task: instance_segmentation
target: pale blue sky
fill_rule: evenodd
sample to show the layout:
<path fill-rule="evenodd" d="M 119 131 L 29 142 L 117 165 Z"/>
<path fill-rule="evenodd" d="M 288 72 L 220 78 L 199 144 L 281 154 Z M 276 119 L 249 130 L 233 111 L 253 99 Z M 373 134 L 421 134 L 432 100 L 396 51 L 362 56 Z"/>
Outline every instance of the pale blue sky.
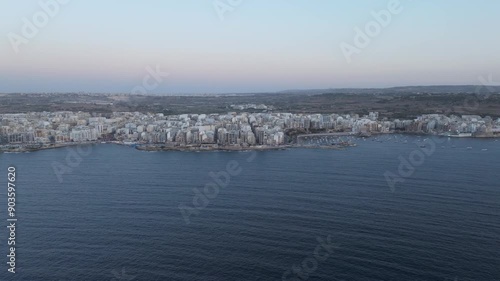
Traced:
<path fill-rule="evenodd" d="M 500 81 L 500 37 L 498 36 L 500 1 L 488 0 L 399 0 L 403 9 L 399 14 L 393 14 L 390 23 L 348 63 L 340 48 L 342 42 L 353 44 L 356 26 L 362 28 L 373 19 L 371 12 L 386 9 L 390 0 L 355 1 L 325 0 L 242 0 L 241 4 L 224 14 L 224 20 L 220 20 L 211 0 L 73 0 L 61 6 L 59 12 L 27 42 L 19 45 L 19 53 L 14 51 L 8 35 L 13 33 L 22 36 L 23 18 L 30 19 L 42 10 L 38 1 L 45 3 L 51 0 L 0 0 L 0 92 L 130 92 L 132 88 L 142 84 L 143 77 L 147 75 L 146 66 L 159 67 L 171 75 L 149 92 L 158 93 L 252 92 L 335 87 L 380 87 L 405 85 L 478 84 L 478 76 L 493 75 L 494 80 Z M 219 0 L 224 3 L 231 0 Z"/>

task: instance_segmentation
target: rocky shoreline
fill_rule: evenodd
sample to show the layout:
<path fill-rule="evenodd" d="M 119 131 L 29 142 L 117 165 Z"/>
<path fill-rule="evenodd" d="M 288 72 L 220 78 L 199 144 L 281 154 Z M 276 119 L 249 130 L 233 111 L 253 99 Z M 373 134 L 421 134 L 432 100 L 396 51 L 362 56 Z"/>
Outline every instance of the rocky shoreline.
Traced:
<path fill-rule="evenodd" d="M 121 142 L 114 141 L 110 142 L 97 142 L 75 143 L 54 144 L 50 145 L 36 146 L 13 145 L 0 147 L 0 153 L 25 153 L 51 149 L 55 149 L 73 146 L 103 144 L 114 144 L 133 147 L 138 150 L 145 151 L 179 151 L 188 152 L 221 151 L 225 151 L 229 152 L 234 151 L 260 151 L 281 150 L 285 150 L 293 148 L 322 149 L 329 149 L 338 150 L 356 145 L 333 145 L 323 146 L 291 145 L 269 146 L 265 145 L 253 146 L 168 146 L 156 144 L 130 144 Z"/>
<path fill-rule="evenodd" d="M 136 147 L 136 149 L 144 151 L 174 151 L 193 152 L 216 151 L 229 151 L 227 152 L 236 151 L 260 151 L 281 150 L 285 150 L 295 148 L 321 149 L 330 149 L 337 150 L 357 145 L 347 145 L 313 146 L 291 145 L 269 146 L 249 146 L 245 147 L 237 146 L 213 147 L 201 147 L 197 146 L 189 147 L 177 146 L 179 147 L 173 147 L 153 145 L 141 145 Z"/>
<path fill-rule="evenodd" d="M 97 144 L 99 142 L 86 142 L 84 143 L 63 143 L 59 144 L 41 145 L 42 146 L 36 145 L 12 145 L 0 146 L 0 153 L 24 153 L 53 149 L 57 149 L 61 148 L 74 146 L 91 145 Z"/>

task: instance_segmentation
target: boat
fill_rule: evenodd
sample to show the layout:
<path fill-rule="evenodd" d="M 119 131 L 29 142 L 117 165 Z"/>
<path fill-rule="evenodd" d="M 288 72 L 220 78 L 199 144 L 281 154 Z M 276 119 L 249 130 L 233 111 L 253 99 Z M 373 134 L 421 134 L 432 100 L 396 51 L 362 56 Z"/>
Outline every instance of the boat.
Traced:
<path fill-rule="evenodd" d="M 460 138 L 463 137 L 472 137 L 472 133 L 461 133 L 454 135 L 450 135 L 450 137 Z"/>

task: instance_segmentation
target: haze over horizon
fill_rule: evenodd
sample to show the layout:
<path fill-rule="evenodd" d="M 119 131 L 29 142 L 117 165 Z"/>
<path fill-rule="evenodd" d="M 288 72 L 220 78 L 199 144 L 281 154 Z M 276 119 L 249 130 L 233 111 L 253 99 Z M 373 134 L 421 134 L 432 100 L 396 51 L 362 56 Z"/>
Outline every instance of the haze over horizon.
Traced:
<path fill-rule="evenodd" d="M 389 90 L 394 89 L 406 91 L 412 88 L 428 88 L 432 89 L 437 88 L 457 88 L 461 93 L 463 89 L 468 89 L 464 92 L 476 93 L 476 91 L 485 91 L 491 88 L 490 92 L 494 90 L 500 92 L 500 83 L 495 83 L 483 85 L 478 84 L 474 85 L 406 85 L 382 87 L 339 87 L 317 88 L 284 89 L 273 91 L 239 91 L 217 92 L 167 92 L 169 93 L 154 91 L 148 92 L 144 95 L 160 96 L 191 95 L 215 95 L 262 94 L 297 93 L 308 92 L 329 91 L 338 92 L 344 90 L 351 90 L 349 91 L 359 90 L 360 92 L 374 90 Z M 129 92 L 113 92 L 93 91 L 95 92 L 87 91 L 25 91 L 3 92 L 0 91 L 0 94 L 78 94 L 111 94 L 109 95 L 136 94 Z"/>
<path fill-rule="evenodd" d="M 500 39 L 494 35 L 493 26 L 500 26 L 498 15 L 500 3 L 484 0 L 474 1 L 418 1 L 400 0 L 400 12 L 391 15 L 390 19 L 360 52 L 353 55 L 350 64 L 340 47 L 342 42 L 353 44 L 356 26 L 364 30 L 366 25 L 375 19 L 372 12 L 386 10 L 391 0 L 377 0 L 360 3 L 352 1 L 315 1 L 281 0 L 270 2 L 262 0 L 243 1 L 227 10 L 222 19 L 214 7 L 214 0 L 159 1 L 70 1 L 62 5 L 33 36 L 17 46 L 17 54 L 12 43 L 12 34 L 22 36 L 26 18 L 29 22 L 43 9 L 40 4 L 56 0 L 20 1 L 0 0 L 0 63 L 0 92 L 96 92 L 129 93 L 135 87 L 142 85 L 149 68 L 168 73 L 157 86 L 147 90 L 148 94 L 165 93 L 217 93 L 272 92 L 294 89 L 351 88 L 380 88 L 410 85 L 474 85 L 481 84 L 477 77 L 491 75 L 495 81 L 499 81 Z"/>

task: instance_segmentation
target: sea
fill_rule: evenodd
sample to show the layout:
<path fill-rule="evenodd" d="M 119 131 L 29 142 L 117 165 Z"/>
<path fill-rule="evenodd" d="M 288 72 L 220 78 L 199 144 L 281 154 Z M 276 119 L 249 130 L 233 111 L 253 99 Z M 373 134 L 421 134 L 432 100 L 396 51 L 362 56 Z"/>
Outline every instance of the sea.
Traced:
<path fill-rule="evenodd" d="M 352 138 L 357 146 L 340 150 L 303 148 L 267 151 L 197 152 L 149 152 L 113 144 L 100 144 L 23 153 L 0 153 L 0 206 L 4 227 L 0 234 L 1 253 L 0 280 L 31 280 L 36 281 L 87 280 L 91 281 L 134 280 L 220 281 L 261 280 L 416 281 L 420 280 L 479 281 L 500 280 L 500 141 L 493 139 L 446 138 L 402 135 L 387 135 L 369 138 Z M 7 191 L 9 167 L 15 167 L 15 224 L 15 273 L 9 272 L 9 232 Z"/>

